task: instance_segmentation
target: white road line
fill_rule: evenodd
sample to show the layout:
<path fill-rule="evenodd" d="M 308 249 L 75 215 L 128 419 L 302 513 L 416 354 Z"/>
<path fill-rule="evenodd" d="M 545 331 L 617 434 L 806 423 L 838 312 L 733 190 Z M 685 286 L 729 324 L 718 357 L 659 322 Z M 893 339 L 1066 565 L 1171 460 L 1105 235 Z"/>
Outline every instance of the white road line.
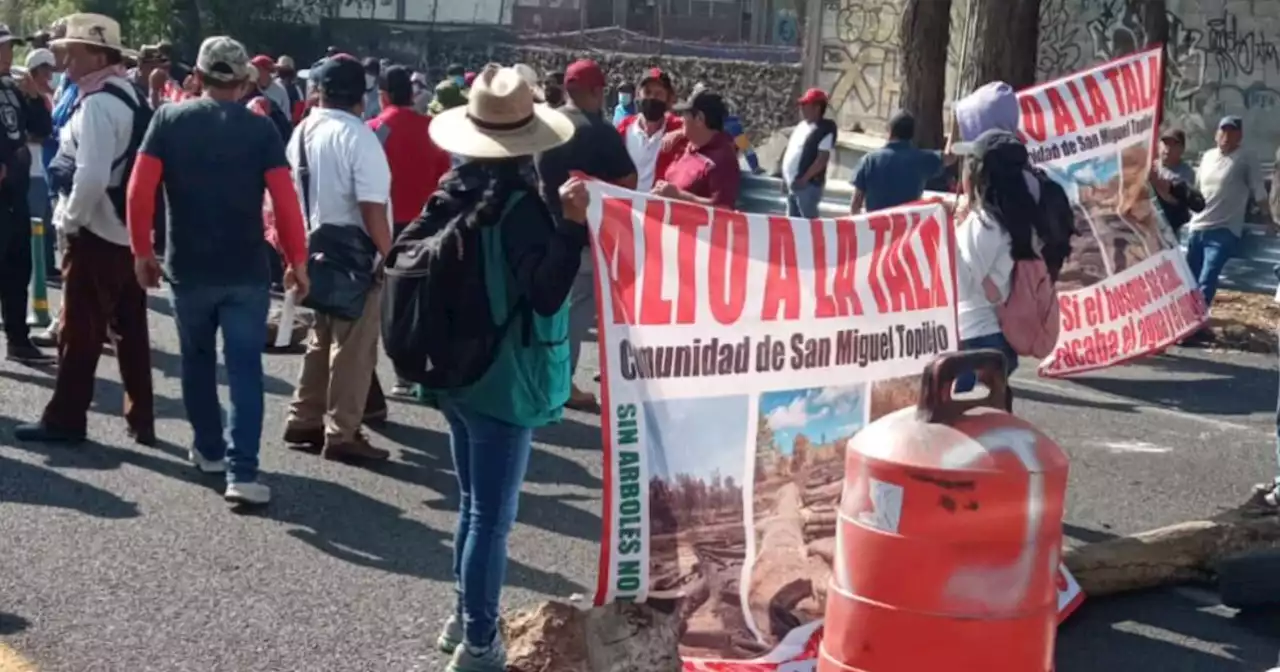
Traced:
<path fill-rule="evenodd" d="M 1162 415 L 1217 428 L 1222 430 L 1242 432 L 1258 436 L 1273 437 L 1271 433 L 1246 425 L 1191 413 L 1165 407 L 1146 404 L 1136 399 L 1088 390 L 1078 386 L 1053 383 L 1037 378 L 1016 377 L 1011 382 L 1012 388 L 1025 387 L 1054 393 L 1096 403 L 1127 404 L 1136 412 Z"/>

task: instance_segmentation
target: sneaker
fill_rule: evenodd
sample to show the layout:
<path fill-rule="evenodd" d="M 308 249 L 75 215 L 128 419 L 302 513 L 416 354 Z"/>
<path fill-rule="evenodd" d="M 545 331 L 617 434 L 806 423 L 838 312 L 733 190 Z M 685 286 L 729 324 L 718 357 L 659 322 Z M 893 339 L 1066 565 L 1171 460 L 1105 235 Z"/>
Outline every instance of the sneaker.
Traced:
<path fill-rule="evenodd" d="M 501 637 L 496 635 L 493 641 L 488 647 L 477 648 L 467 644 L 463 644 L 457 647 L 447 668 L 447 672 L 505 672 L 507 659 L 507 653 Z"/>
<path fill-rule="evenodd" d="M 58 345 L 58 332 L 56 324 L 43 331 L 31 335 L 30 340 L 34 346 L 46 348 L 56 348 Z"/>
<path fill-rule="evenodd" d="M 268 486 L 255 482 L 246 482 L 244 483 L 229 483 L 224 494 L 224 500 L 237 504 L 261 506 L 270 502 L 270 490 Z"/>
<path fill-rule="evenodd" d="M 438 637 L 436 642 L 438 650 L 445 654 L 452 655 L 462 645 L 464 637 L 464 633 L 461 619 L 455 615 L 451 615 L 445 624 Z"/>
<path fill-rule="evenodd" d="M 390 391 L 388 396 L 404 399 L 416 399 L 416 389 L 413 383 L 406 381 L 397 381 Z"/>
<path fill-rule="evenodd" d="M 43 352 L 28 338 L 23 341 L 11 342 L 7 345 L 7 360 L 26 364 L 45 365 L 55 362 L 55 358 Z"/>
<path fill-rule="evenodd" d="M 188 456 L 189 462 L 201 472 L 205 474 L 218 474 L 225 473 L 226 469 L 226 463 L 225 459 L 211 460 L 205 457 L 197 450 L 193 448 L 189 450 Z"/>

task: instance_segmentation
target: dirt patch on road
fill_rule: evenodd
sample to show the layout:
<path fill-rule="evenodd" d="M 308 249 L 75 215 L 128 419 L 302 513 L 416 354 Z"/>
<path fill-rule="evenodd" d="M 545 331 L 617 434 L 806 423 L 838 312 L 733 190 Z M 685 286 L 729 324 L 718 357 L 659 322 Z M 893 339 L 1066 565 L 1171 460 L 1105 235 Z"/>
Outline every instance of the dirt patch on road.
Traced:
<path fill-rule="evenodd" d="M 1276 304 L 1273 296 L 1224 290 L 1219 290 L 1215 297 L 1210 316 L 1210 326 L 1216 339 L 1211 347 L 1259 353 L 1273 353 L 1277 351 L 1276 329 L 1280 322 L 1280 305 Z"/>

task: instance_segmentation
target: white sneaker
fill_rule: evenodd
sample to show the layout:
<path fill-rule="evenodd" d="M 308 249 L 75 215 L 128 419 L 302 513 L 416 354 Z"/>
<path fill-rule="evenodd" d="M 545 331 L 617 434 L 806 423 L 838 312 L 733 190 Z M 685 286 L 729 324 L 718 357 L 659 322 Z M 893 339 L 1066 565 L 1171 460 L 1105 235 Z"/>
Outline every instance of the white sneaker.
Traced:
<path fill-rule="evenodd" d="M 226 464 L 225 459 L 215 460 L 210 460 L 202 456 L 197 449 L 189 449 L 188 457 L 189 462 L 201 472 L 207 474 L 216 474 L 225 473 L 226 469 Z"/>
<path fill-rule="evenodd" d="M 246 483 L 229 483 L 224 494 L 224 499 L 230 502 L 247 505 L 264 505 L 270 502 L 271 495 L 269 487 L 263 484 L 254 482 Z"/>

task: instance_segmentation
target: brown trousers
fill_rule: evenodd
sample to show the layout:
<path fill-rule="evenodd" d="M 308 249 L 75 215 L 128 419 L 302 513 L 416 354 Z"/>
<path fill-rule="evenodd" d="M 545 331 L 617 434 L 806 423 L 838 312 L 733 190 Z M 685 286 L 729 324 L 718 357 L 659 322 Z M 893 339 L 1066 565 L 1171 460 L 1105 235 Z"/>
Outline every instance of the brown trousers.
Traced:
<path fill-rule="evenodd" d="M 349 441 L 359 432 L 370 396 L 377 361 L 380 330 L 380 287 L 376 287 L 368 294 L 363 312 L 357 321 L 348 321 L 320 314 L 316 316 L 287 422 L 289 428 L 311 429 L 323 426 L 327 437 L 332 440 Z"/>
<path fill-rule="evenodd" d="M 124 414 L 129 427 L 140 433 L 154 434 L 154 403 L 151 371 L 146 292 L 136 282 L 131 249 L 106 241 L 85 229 L 68 238 L 62 261 L 63 288 L 58 347 L 58 365 L 54 392 L 43 413 L 42 422 L 48 427 L 70 433 L 85 432 L 87 414 L 93 399 L 97 368 L 109 324 L 117 330 L 116 354 L 125 393 Z"/>

